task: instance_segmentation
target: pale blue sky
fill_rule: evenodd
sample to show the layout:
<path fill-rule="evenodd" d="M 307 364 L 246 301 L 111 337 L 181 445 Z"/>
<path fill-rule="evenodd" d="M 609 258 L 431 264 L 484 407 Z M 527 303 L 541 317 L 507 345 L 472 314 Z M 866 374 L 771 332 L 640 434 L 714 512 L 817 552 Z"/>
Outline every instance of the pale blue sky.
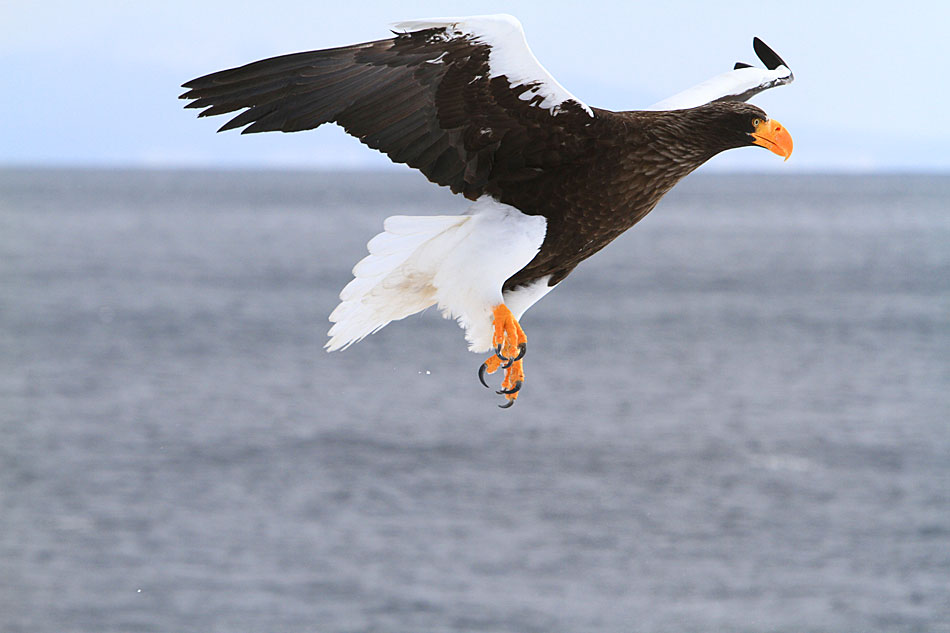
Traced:
<path fill-rule="evenodd" d="M 753 101 L 792 131 L 796 151 L 787 163 L 756 148 L 730 151 L 711 161 L 710 169 L 819 171 L 824 170 L 950 170 L 950 128 L 947 124 L 950 2 L 556 2 L 300 1 L 168 1 L 163 3 L 47 1 L 0 1 L 0 62 L 3 68 L 4 99 L 0 100 L 0 164 L 204 167 L 380 167 L 389 161 L 333 128 L 294 134 L 214 134 L 224 120 L 198 119 L 177 100 L 181 83 L 202 74 L 283 53 L 329 47 L 386 37 L 388 23 L 410 18 L 508 12 L 520 18 L 536 56 L 566 88 L 591 105 L 615 109 L 637 109 L 730 68 L 735 61 L 757 62 L 750 45 L 753 34 L 767 41 L 792 66 L 797 82 L 762 94 Z"/>

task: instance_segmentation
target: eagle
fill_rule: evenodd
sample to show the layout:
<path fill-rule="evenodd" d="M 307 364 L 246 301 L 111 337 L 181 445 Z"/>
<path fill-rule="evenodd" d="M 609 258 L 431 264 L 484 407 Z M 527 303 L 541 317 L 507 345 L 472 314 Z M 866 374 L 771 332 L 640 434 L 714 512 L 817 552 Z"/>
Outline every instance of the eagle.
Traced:
<path fill-rule="evenodd" d="M 343 349 L 391 323 L 435 305 L 464 329 L 470 351 L 491 354 L 478 368 L 478 379 L 488 388 L 485 376 L 503 369 L 501 408 L 510 407 L 522 392 L 527 339 L 520 322 L 524 312 L 564 280 L 574 268 L 641 220 L 679 180 L 725 149 L 757 145 L 787 159 L 794 145 L 785 127 L 746 100 L 763 90 L 790 83 L 794 77 L 787 64 L 757 37 L 752 47 L 765 68 L 737 62 L 733 69 L 643 110 L 613 111 L 589 106 L 558 83 L 532 55 L 520 22 L 509 14 L 407 21 L 394 24 L 391 38 L 336 48 L 288 54 L 209 74 L 183 84 L 188 108 L 201 109 L 199 117 L 236 113 L 218 131 L 241 128 L 243 133 L 304 131 L 334 122 L 368 146 L 418 170 L 430 180 L 472 201 L 463 215 L 388 217 L 383 231 L 368 242 L 369 255 L 359 262 L 330 317 L 328 351 Z"/>

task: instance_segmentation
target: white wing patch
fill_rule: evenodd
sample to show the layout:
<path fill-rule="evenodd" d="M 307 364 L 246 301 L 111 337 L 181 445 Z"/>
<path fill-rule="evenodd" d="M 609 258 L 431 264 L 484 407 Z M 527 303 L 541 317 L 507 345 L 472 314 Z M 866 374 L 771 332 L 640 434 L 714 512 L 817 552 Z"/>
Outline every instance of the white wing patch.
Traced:
<path fill-rule="evenodd" d="M 725 100 L 746 101 L 760 92 L 777 86 L 791 83 L 794 79 L 794 75 L 784 60 L 758 37 L 753 37 L 753 49 L 765 68 L 758 68 L 742 62 L 736 63 L 733 70 L 719 75 L 653 105 L 647 110 L 675 110 L 696 107 L 715 101 Z"/>
<path fill-rule="evenodd" d="M 792 77 L 792 71 L 783 65 L 773 70 L 752 67 L 740 68 L 719 75 L 646 108 L 646 110 L 674 110 L 696 107 L 719 99 L 733 97 L 739 100 L 744 100 L 743 95 L 756 93 L 775 86 L 789 83 Z"/>
<path fill-rule="evenodd" d="M 433 18 L 399 22 L 392 25 L 393 28 L 408 32 L 444 27 L 447 38 L 468 37 L 474 41 L 490 46 L 489 65 L 491 77 L 505 76 L 512 87 L 534 83 L 534 86 L 520 95 L 521 100 L 531 100 L 538 96 L 542 98 L 538 105 L 556 115 L 561 111 L 561 106 L 568 101 L 574 101 L 593 117 L 590 107 L 561 86 L 540 63 L 530 50 L 521 23 L 512 16 L 504 14 L 453 18 Z"/>

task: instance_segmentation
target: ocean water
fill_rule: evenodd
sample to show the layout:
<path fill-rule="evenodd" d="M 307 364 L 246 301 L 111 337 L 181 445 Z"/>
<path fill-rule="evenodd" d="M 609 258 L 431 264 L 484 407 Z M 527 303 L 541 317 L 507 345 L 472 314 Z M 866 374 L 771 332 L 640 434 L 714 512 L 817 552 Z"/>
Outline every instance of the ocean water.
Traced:
<path fill-rule="evenodd" d="M 413 174 L 28 170 L 0 170 L 0 630 L 7 632 L 566 632 L 855 632 L 950 631 L 950 177 L 918 175 L 822 176 L 694 175 L 671 193 L 647 219 L 581 267 L 522 320 L 530 339 L 524 394 L 509 411 L 475 377 L 481 358 L 466 351 L 460 329 L 433 311 L 400 321 L 341 354 L 321 350 L 336 296 L 386 215 L 458 212 L 465 203 Z"/>

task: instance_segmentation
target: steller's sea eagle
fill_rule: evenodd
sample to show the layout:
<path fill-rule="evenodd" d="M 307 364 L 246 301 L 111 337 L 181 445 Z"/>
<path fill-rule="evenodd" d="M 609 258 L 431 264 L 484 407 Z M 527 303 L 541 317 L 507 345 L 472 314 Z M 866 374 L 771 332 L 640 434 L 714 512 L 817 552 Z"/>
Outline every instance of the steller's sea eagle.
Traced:
<path fill-rule="evenodd" d="M 356 265 L 332 315 L 327 350 L 340 350 L 389 324 L 435 304 L 464 328 L 471 352 L 494 352 L 479 368 L 479 378 L 504 368 L 501 393 L 513 405 L 523 385 L 526 336 L 518 321 L 526 310 L 563 280 L 578 265 L 642 219 L 676 183 L 719 152 L 756 144 L 788 159 L 793 141 L 783 126 L 746 100 L 765 89 L 792 82 L 793 74 L 781 58 L 757 37 L 753 47 L 766 69 L 737 62 L 734 69 L 644 110 L 616 112 L 588 106 L 561 86 L 532 55 L 518 20 L 506 15 L 412 20 L 394 25 L 395 37 L 345 47 L 278 56 L 185 82 L 187 107 L 203 109 L 199 117 L 241 111 L 218 130 L 243 128 L 242 133 L 305 131 L 333 121 L 365 144 L 421 171 L 428 179 L 474 201 L 461 216 L 395 216 L 385 219 L 383 231 L 368 243 L 369 255 Z"/>

